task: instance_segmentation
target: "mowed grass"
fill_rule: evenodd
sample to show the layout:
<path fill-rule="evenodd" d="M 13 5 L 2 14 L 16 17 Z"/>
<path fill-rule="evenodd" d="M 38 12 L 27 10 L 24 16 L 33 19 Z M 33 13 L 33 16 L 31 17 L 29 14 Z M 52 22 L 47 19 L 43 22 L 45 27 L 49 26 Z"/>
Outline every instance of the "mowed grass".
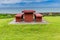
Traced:
<path fill-rule="evenodd" d="M 18 24 L 10 24 L 8 23 L 14 19 L 12 18 L 0 19 L 0 40 L 60 40 L 60 16 L 47 16 L 43 18 L 48 22 L 50 23 L 48 24 L 27 24 L 23 25 L 22 23 L 22 25 Z"/>

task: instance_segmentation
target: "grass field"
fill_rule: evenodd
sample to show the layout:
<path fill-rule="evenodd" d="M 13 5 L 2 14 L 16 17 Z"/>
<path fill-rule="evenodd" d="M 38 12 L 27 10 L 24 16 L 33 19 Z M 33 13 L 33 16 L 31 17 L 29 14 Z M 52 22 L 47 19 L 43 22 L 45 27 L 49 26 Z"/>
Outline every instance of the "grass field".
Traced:
<path fill-rule="evenodd" d="M 12 18 L 4 18 L 0 19 L 0 40 L 60 40 L 60 16 L 47 16 L 43 18 L 45 19 L 45 20 L 49 22 L 49 24 L 32 24 L 34 25 L 30 24 L 26 25 L 14 24 L 16 25 L 12 24 L 7 24 L 12 20 L 14 19 Z"/>

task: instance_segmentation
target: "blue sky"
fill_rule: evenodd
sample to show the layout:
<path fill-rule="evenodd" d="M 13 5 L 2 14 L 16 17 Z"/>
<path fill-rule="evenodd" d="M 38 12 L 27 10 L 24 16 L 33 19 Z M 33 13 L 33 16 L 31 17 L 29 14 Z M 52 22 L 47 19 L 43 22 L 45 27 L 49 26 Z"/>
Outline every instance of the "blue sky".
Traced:
<path fill-rule="evenodd" d="M 60 0 L 0 0 L 0 8 L 3 7 L 50 7 L 54 8 L 55 7 L 59 8 L 60 6 Z"/>

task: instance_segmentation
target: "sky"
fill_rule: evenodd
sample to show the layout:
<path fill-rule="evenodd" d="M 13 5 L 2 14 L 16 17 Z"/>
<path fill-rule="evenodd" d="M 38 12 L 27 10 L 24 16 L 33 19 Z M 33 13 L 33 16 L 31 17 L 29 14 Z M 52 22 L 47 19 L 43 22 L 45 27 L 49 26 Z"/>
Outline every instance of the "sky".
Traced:
<path fill-rule="evenodd" d="M 60 0 L 0 0 L 0 8 L 3 7 L 50 7 L 54 8 L 55 7 L 59 8 L 60 6 Z"/>

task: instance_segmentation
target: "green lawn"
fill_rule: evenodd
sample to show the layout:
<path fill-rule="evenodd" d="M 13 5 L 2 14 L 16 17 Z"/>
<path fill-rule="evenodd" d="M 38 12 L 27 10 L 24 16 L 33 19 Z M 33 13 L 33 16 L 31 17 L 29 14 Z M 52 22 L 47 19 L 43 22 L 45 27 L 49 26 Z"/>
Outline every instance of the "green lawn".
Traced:
<path fill-rule="evenodd" d="M 0 40 L 60 40 L 60 16 L 54 16 L 56 17 L 52 16 L 48 16 L 44 17 L 45 20 L 49 22 L 49 24 L 32 24 L 34 25 L 30 24 L 26 25 L 14 24 L 16 25 L 12 24 L 7 24 L 12 20 L 14 19 L 12 18 L 8 18 L 0 19 Z"/>

